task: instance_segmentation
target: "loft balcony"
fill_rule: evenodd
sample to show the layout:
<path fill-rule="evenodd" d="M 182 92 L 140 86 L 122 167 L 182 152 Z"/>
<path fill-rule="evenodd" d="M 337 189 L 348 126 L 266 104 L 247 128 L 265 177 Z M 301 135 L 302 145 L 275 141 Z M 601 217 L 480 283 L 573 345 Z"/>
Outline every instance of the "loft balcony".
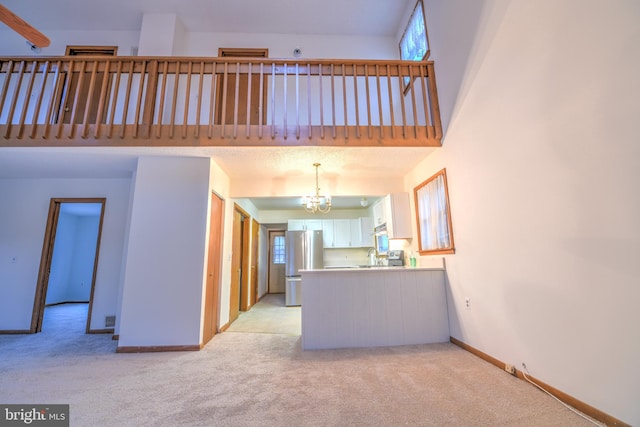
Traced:
<path fill-rule="evenodd" d="M 141 146 L 396 146 L 414 146 L 437 147 L 441 145 L 442 132 L 433 61 L 283 60 L 262 58 L 112 57 L 96 57 L 0 58 L 0 147 Z"/>

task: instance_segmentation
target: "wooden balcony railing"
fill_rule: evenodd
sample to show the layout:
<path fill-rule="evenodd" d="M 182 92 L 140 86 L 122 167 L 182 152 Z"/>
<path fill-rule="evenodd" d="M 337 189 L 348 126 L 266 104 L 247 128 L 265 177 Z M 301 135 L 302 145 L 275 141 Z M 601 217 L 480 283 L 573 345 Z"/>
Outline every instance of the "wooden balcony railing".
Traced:
<path fill-rule="evenodd" d="M 154 57 L 34 57 L 28 58 L 0 58 L 0 146 L 229 146 L 324 145 L 373 146 L 440 146 L 442 134 L 433 62 L 316 60 L 297 61 L 268 59 Z"/>

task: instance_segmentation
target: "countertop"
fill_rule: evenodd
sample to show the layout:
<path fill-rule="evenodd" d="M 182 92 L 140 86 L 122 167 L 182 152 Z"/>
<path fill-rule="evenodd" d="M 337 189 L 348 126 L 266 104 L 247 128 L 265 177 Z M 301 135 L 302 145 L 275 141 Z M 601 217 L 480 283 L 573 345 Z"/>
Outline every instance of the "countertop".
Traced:
<path fill-rule="evenodd" d="M 330 266 L 323 269 L 301 270 L 303 272 L 325 273 L 326 272 L 364 272 L 368 271 L 383 272 L 387 271 L 391 272 L 400 270 L 405 271 L 444 271 L 444 267 L 418 267 L 396 266 L 353 266 L 355 267 L 347 266 L 340 266 L 336 267 Z"/>

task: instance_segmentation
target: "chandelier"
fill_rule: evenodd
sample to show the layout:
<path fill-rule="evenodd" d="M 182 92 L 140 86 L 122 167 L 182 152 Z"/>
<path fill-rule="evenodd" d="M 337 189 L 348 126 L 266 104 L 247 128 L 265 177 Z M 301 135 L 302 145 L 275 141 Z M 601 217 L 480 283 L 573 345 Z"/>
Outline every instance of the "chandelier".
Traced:
<path fill-rule="evenodd" d="M 331 208 L 331 196 L 328 195 L 324 196 L 320 196 L 320 189 L 318 185 L 318 167 L 322 164 L 318 163 L 314 163 L 313 165 L 316 169 L 316 182 L 315 195 L 311 196 L 303 196 L 302 200 L 302 204 L 305 210 L 310 213 L 328 213 Z"/>

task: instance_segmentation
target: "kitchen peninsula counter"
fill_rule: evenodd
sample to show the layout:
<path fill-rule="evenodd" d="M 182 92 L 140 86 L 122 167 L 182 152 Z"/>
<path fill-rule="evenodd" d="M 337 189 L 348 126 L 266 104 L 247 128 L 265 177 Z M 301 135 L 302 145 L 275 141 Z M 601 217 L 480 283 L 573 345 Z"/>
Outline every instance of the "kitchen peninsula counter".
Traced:
<path fill-rule="evenodd" d="M 363 267 L 359 268 L 331 268 L 320 270 L 302 270 L 302 349 L 320 349 L 358 347 L 390 346 L 444 342 L 449 342 L 449 332 L 445 285 L 445 268 L 403 267 Z"/>

